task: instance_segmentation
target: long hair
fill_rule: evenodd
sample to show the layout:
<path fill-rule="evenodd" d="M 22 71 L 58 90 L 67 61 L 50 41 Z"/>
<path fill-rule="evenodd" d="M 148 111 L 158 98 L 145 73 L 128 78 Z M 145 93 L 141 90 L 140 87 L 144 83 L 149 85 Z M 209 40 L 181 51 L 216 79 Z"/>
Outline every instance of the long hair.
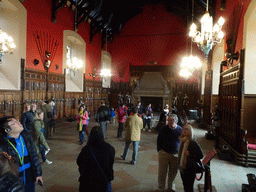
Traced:
<path fill-rule="evenodd" d="M 82 107 L 85 107 L 86 109 L 86 105 L 85 104 L 81 104 L 78 108 L 78 112 L 80 112 Z"/>
<path fill-rule="evenodd" d="M 192 139 L 193 137 L 193 129 L 192 125 L 188 124 L 187 124 L 183 126 L 183 129 L 188 129 L 190 134 L 189 133 L 189 137 L 188 135 L 189 139 Z"/>
<path fill-rule="evenodd" d="M 97 146 L 97 144 L 104 142 L 104 138 L 102 128 L 99 126 L 94 126 L 91 131 L 89 135 L 89 139 L 87 144 L 93 146 Z"/>

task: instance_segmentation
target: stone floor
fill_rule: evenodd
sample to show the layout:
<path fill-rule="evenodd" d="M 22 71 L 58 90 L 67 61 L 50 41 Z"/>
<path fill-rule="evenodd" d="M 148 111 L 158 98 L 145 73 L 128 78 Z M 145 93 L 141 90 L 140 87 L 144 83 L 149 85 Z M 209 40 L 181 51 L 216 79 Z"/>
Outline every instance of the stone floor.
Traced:
<path fill-rule="evenodd" d="M 138 159 L 136 165 L 129 164 L 131 160 L 132 150 L 129 151 L 127 160 L 125 161 L 120 159 L 120 154 L 122 154 L 124 147 L 124 141 L 120 141 L 116 136 L 117 132 L 117 124 L 109 124 L 107 134 L 106 141 L 115 147 L 116 153 L 114 168 L 114 174 L 115 178 L 112 182 L 112 188 L 114 192 L 137 192 L 141 191 L 146 192 L 155 191 L 157 187 L 158 158 L 156 148 L 157 132 L 142 132 L 141 140 L 138 155 Z M 78 180 L 79 174 L 76 160 L 79 153 L 84 145 L 80 146 L 78 140 L 78 133 L 76 130 L 76 122 L 62 122 L 57 125 L 56 131 L 52 139 L 47 141 L 51 149 L 51 150 L 47 157 L 54 162 L 50 165 L 42 164 L 44 184 L 43 187 L 36 185 L 36 191 L 40 192 L 44 191 L 49 192 L 53 192 L 57 191 L 64 192 L 74 192 L 78 191 L 79 184 Z M 242 183 L 248 183 L 246 175 L 248 173 L 256 173 L 256 168 L 248 168 L 238 165 L 233 162 L 225 161 L 221 160 L 216 156 L 211 162 L 212 183 L 218 192 L 239 192 L 242 188 Z M 197 124 L 194 124 L 194 133 L 205 154 L 214 147 L 214 141 L 205 139 L 205 135 L 206 131 L 201 129 L 197 128 Z M 175 182 L 176 191 L 183 191 L 183 187 L 179 173 L 178 172 Z M 195 191 L 198 191 L 198 185 L 204 183 L 204 176 L 201 181 L 196 181 L 194 187 Z M 97 124 L 94 122 L 90 122 L 88 130 L 90 131 L 92 127 Z"/>

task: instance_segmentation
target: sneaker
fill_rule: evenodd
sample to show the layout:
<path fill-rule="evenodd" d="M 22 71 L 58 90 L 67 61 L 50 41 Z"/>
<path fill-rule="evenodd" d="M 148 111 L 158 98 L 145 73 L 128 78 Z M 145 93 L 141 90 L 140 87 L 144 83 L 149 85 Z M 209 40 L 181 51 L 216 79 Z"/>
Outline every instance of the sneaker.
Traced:
<path fill-rule="evenodd" d="M 49 153 L 50 149 L 49 149 L 45 151 L 45 155 L 47 155 Z"/>
<path fill-rule="evenodd" d="M 149 133 L 151 133 L 151 130 L 148 130 Z"/>
<path fill-rule="evenodd" d="M 48 164 L 52 164 L 52 161 L 50 161 L 47 159 L 44 161 Z"/>
<path fill-rule="evenodd" d="M 136 163 L 136 161 L 132 160 L 131 163 L 133 165 L 137 164 Z"/>
<path fill-rule="evenodd" d="M 121 154 L 120 156 L 122 160 L 125 160 L 124 156 Z"/>
<path fill-rule="evenodd" d="M 145 128 L 143 128 L 143 131 L 145 131 Z"/>

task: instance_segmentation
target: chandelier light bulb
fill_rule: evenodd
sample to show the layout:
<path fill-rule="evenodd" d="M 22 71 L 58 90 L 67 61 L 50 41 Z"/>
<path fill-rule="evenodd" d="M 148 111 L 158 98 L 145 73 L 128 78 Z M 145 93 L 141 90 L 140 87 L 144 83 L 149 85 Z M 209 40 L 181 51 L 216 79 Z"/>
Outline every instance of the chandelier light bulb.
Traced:
<path fill-rule="evenodd" d="M 108 69 L 102 69 L 100 75 L 100 76 L 105 77 L 110 77 L 111 75 L 111 71 Z"/>
<path fill-rule="evenodd" d="M 11 49 L 17 48 L 16 47 L 16 46 L 13 41 L 10 45 Z"/>
<path fill-rule="evenodd" d="M 77 66 L 78 69 L 82 68 L 83 64 L 84 63 L 80 60 L 78 60 L 77 65 Z"/>
<path fill-rule="evenodd" d="M 215 24 L 213 28 L 214 33 L 215 32 L 218 32 L 221 28 L 219 24 Z"/>
<path fill-rule="evenodd" d="M 222 30 L 218 33 L 218 38 L 221 39 L 225 38 L 224 37 L 224 34 Z"/>
<path fill-rule="evenodd" d="M 68 67 L 71 68 L 72 64 L 70 59 L 66 59 L 68 60 L 66 62 Z"/>
<path fill-rule="evenodd" d="M 218 21 L 218 24 L 222 27 L 225 21 L 223 17 L 221 16 Z"/>
<path fill-rule="evenodd" d="M 196 23 L 193 23 L 190 28 L 191 31 L 196 31 L 196 27 L 197 28 L 195 24 Z"/>
<path fill-rule="evenodd" d="M 180 73 L 180 77 L 181 76 L 185 78 L 187 78 L 192 75 L 187 68 L 183 68 L 185 69 L 181 69 Z"/>

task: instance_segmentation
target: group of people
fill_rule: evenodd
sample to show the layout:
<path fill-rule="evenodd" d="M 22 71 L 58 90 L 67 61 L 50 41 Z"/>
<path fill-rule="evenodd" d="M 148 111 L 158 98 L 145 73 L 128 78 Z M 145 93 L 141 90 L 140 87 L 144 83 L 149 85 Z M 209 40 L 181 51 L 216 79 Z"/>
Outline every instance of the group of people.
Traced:
<path fill-rule="evenodd" d="M 203 153 L 200 146 L 193 137 L 193 128 L 190 124 L 186 124 L 182 127 L 178 125 L 178 117 L 175 113 L 170 113 L 167 105 L 164 110 L 165 114 L 165 120 L 157 138 L 157 146 L 159 166 L 158 173 L 158 191 L 164 191 L 165 189 L 167 174 L 168 176 L 168 187 L 167 191 L 175 191 L 175 187 L 173 182 L 179 169 L 185 192 L 189 192 L 193 191 L 194 182 L 196 177 L 195 164 L 194 162 L 199 162 L 203 157 Z M 115 150 L 113 146 L 105 142 L 104 138 L 106 135 L 107 123 L 110 119 L 110 109 L 103 102 L 102 105 L 98 110 L 96 118 L 100 125 L 92 128 L 87 145 L 82 150 L 78 157 L 77 162 L 80 174 L 80 191 L 87 189 L 91 189 L 88 191 L 111 191 L 111 182 L 114 178 L 113 163 L 114 165 Z M 140 104 L 133 108 L 132 111 L 124 120 L 120 117 L 121 122 L 118 127 L 117 137 L 122 131 L 125 126 L 125 134 L 124 138 L 125 142 L 124 150 L 120 157 L 122 160 L 126 160 L 130 144 L 134 145 L 133 146 L 132 160 L 130 164 L 135 165 L 137 160 L 139 144 L 141 136 L 141 131 L 143 130 L 144 126 Z M 118 110 L 125 115 L 125 106 L 121 105 Z M 109 117 L 102 115 L 107 113 Z M 99 185 L 99 180 L 101 181 Z"/>
<path fill-rule="evenodd" d="M 50 150 L 47 140 L 51 136 L 55 125 L 54 120 L 56 113 L 53 100 L 49 101 L 40 101 L 39 106 L 35 103 L 26 106 L 27 111 L 23 113 L 20 121 L 11 116 L 6 116 L 0 119 L 0 159 L 5 160 L 5 164 L 11 167 L 8 171 L 2 171 L 4 166 L 0 168 L 1 172 L 0 175 L 5 174 L 0 178 L 5 178 L 8 175 L 9 178 L 14 178 L 10 180 L 17 183 L 11 183 L 18 187 L 17 191 L 27 191 L 31 192 L 35 191 L 35 182 L 41 185 L 43 184 L 41 163 L 40 164 L 39 154 L 41 154 L 42 159 L 43 163 L 52 164 L 52 161 L 49 161 L 46 157 Z M 3 187 L 0 183 L 0 188 Z"/>
<path fill-rule="evenodd" d="M 159 164 L 158 177 L 158 191 L 164 191 L 165 187 L 167 172 L 168 174 L 168 191 L 175 191 L 175 187 L 173 182 L 177 174 L 177 171 L 180 170 L 180 174 L 182 179 L 185 192 L 193 192 L 193 187 L 196 176 L 196 170 L 195 172 L 194 162 L 199 162 L 203 157 L 203 153 L 201 148 L 198 143 L 194 140 L 193 135 L 193 128 L 190 124 L 186 124 L 182 127 L 178 125 L 178 118 L 176 114 L 169 114 L 167 120 L 167 125 L 163 126 L 158 135 L 157 140 L 157 147 Z"/>
<path fill-rule="evenodd" d="M 44 150 L 44 157 L 50 149 L 44 136 L 43 128 L 45 124 L 44 113 L 42 109 L 37 109 L 36 105 L 32 104 L 30 109 L 22 117 L 24 125 L 12 117 L 5 117 L 0 119 L 0 158 L 8 159 L 8 162 L 16 161 L 17 167 L 16 171 L 3 171 L 0 169 L 1 178 L 10 181 L 3 186 L 11 185 L 15 186 L 25 191 L 35 191 L 35 183 L 43 185 L 42 170 L 38 154 Z M 79 180 L 80 184 L 79 191 L 104 191 L 108 192 L 112 191 L 111 186 L 111 182 L 114 178 L 114 170 L 113 170 L 115 155 L 115 148 L 105 141 L 108 123 L 111 119 L 110 108 L 106 106 L 102 101 L 101 105 L 97 111 L 96 120 L 100 126 L 94 126 L 90 132 L 90 135 L 87 127 L 89 123 L 89 116 L 85 105 L 81 104 L 78 109 L 77 120 L 77 129 L 79 132 L 79 138 L 80 144 L 84 143 L 86 133 L 88 137 L 88 141 L 79 154 L 77 160 L 80 175 Z M 199 145 L 193 138 L 193 129 L 191 125 L 187 124 L 182 127 L 178 125 L 178 115 L 170 113 L 168 107 L 164 109 L 166 115 L 165 122 L 163 120 L 163 125 L 159 132 L 156 140 L 159 164 L 158 175 L 158 191 L 164 191 L 165 189 L 167 174 L 168 176 L 168 191 L 176 191 L 173 182 L 179 169 L 185 192 L 192 192 L 196 174 L 193 162 L 199 162 L 203 157 L 203 153 Z M 124 150 L 120 157 L 122 160 L 126 160 L 131 142 L 133 146 L 132 160 L 130 164 L 135 165 L 138 157 L 138 150 L 141 137 L 141 132 L 144 127 L 142 106 L 139 104 L 133 107 L 129 115 L 124 120 L 121 118 L 121 125 L 118 126 L 117 136 L 123 132 L 125 126 L 125 134 L 124 138 L 125 142 Z M 124 106 L 120 106 L 120 113 L 124 110 L 127 116 L 127 110 Z M 32 116 L 32 121 L 27 120 Z M 148 111 L 152 110 L 148 105 Z"/>

